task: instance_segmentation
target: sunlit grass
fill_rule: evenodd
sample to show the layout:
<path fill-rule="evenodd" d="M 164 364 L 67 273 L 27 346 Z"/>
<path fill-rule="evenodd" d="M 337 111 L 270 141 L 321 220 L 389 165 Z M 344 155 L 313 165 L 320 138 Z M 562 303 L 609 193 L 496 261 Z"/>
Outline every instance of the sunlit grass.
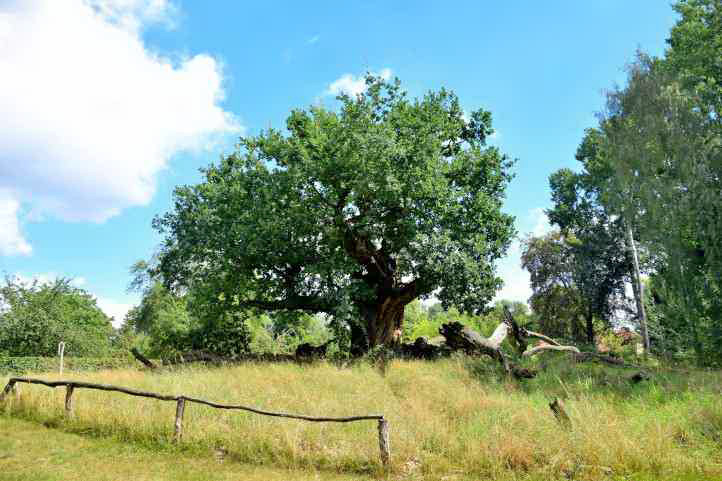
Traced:
<path fill-rule="evenodd" d="M 257 364 L 211 369 L 199 368 L 157 373 L 130 370 L 72 374 L 73 379 L 127 386 L 160 393 L 181 394 L 222 402 L 240 403 L 272 410 L 322 416 L 382 414 L 391 422 L 392 476 L 433 477 L 457 473 L 480 478 L 503 479 L 551 478 L 596 479 L 606 476 L 645 475 L 641 479 L 722 479 L 722 377 L 718 372 L 655 373 L 653 381 L 634 385 L 626 379 L 630 372 L 593 365 L 572 365 L 561 359 L 535 379 L 520 384 L 504 378 L 485 360 L 458 358 L 433 363 L 394 361 L 384 376 L 365 362 L 346 369 L 331 365 Z M 381 475 L 375 421 L 340 424 L 321 424 L 271 418 L 235 411 L 224 411 L 187 403 L 181 448 L 171 448 L 175 403 L 81 389 L 74 392 L 75 417 L 67 420 L 63 413 L 64 390 L 22 384 L 20 398 L 5 403 L 4 414 L 29 419 L 66 430 L 109 437 L 161 449 L 182 449 L 189 455 L 221 449 L 233 461 L 290 469 L 302 468 L 361 475 Z M 547 405 L 552 397 L 563 398 L 574 427 L 567 431 L 558 426 Z M 47 379 L 56 379 L 58 375 L 42 375 Z"/>

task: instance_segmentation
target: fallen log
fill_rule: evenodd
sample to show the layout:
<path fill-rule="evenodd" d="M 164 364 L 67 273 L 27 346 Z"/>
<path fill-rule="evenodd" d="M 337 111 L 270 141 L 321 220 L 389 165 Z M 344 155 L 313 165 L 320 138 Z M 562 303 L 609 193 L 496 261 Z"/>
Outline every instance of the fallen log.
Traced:
<path fill-rule="evenodd" d="M 233 361 L 233 359 L 227 358 L 208 352 L 200 350 L 197 350 L 184 353 L 181 353 L 176 356 L 171 358 L 163 359 L 163 365 L 174 365 L 198 362 L 204 362 L 218 365 Z"/>
<path fill-rule="evenodd" d="M 448 352 L 448 350 L 427 341 L 427 339 L 423 337 L 419 337 L 412 343 L 405 343 L 400 345 L 399 349 L 402 356 L 410 358 L 431 360 L 439 357 L 443 354 Z"/>
<path fill-rule="evenodd" d="M 561 346 L 558 342 L 551 338 L 542 334 L 529 330 L 521 326 L 516 321 L 506 305 L 504 308 L 504 315 L 505 317 L 504 322 L 508 325 L 510 330 L 519 350 L 519 353 L 523 355 L 529 348 L 525 338 L 534 338 L 539 339 L 547 344 L 554 346 Z"/>
<path fill-rule="evenodd" d="M 310 360 L 324 358 L 326 357 L 327 347 L 334 340 L 330 340 L 325 343 L 321 345 L 315 346 L 309 343 L 303 343 L 298 345 L 295 351 L 295 357 L 299 360 Z"/>
<path fill-rule="evenodd" d="M 151 369 L 156 369 L 157 367 L 155 364 L 144 356 L 134 347 L 130 351 L 135 358 L 147 367 Z"/>
<path fill-rule="evenodd" d="M 578 362 L 600 361 L 612 365 L 624 367 L 635 367 L 626 363 L 621 359 L 616 357 L 590 352 L 580 352 L 573 354 L 573 359 Z"/>
<path fill-rule="evenodd" d="M 581 354 L 580 350 L 574 346 L 568 346 L 545 344 L 541 344 L 534 347 L 529 348 L 522 353 L 522 357 L 530 357 L 541 352 L 548 351 L 567 351 L 572 352 L 576 354 Z"/>
<path fill-rule="evenodd" d="M 499 324 L 490 337 L 486 338 L 482 336 L 477 332 L 470 328 L 456 321 L 451 323 L 443 324 L 439 329 L 440 334 L 446 338 L 446 343 L 450 348 L 455 349 L 462 350 L 470 354 L 478 353 L 487 355 L 500 362 L 505 371 L 509 374 L 512 374 L 512 367 L 509 363 L 507 358 L 500 347 L 507 335 L 510 327 L 505 323 Z"/>
<path fill-rule="evenodd" d="M 630 377 L 628 380 L 634 384 L 651 379 L 651 377 L 648 373 L 641 371 L 639 371 Z"/>
<path fill-rule="evenodd" d="M 519 380 L 524 379 L 532 379 L 537 375 L 537 371 L 532 369 L 526 368 L 521 368 L 517 366 L 512 366 L 512 374 L 515 378 Z"/>
<path fill-rule="evenodd" d="M 518 379 L 530 378 L 535 376 L 537 371 L 519 367 L 512 363 L 502 350 L 501 345 L 510 333 L 522 357 L 530 357 L 543 352 L 554 351 L 569 352 L 575 362 L 598 361 L 621 367 L 637 367 L 625 363 L 622 359 L 591 352 L 581 352 L 576 346 L 568 345 L 563 345 L 547 336 L 526 329 L 518 325 L 509 311 L 505 308 L 505 320 L 498 325 L 490 337 L 486 338 L 472 329 L 456 321 L 444 324 L 440 327 L 439 332 L 446 340 L 446 346 L 453 350 L 462 350 L 469 354 L 482 354 L 487 355 L 498 361 L 506 372 Z M 537 338 L 544 341 L 540 344 L 530 348 L 525 338 Z"/>

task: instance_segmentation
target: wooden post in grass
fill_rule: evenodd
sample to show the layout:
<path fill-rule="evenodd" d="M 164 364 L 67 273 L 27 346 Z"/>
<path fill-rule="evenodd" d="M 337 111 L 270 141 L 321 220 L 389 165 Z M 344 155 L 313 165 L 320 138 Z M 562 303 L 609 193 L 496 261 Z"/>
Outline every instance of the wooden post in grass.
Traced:
<path fill-rule="evenodd" d="M 558 422 L 564 429 L 570 429 L 572 425 L 571 424 L 571 420 L 565 410 L 561 400 L 555 398 L 549 405 L 549 406 Z"/>
<path fill-rule="evenodd" d="M 390 449 L 389 426 L 388 422 L 385 418 L 381 417 L 378 421 L 379 444 L 382 463 L 384 467 L 388 467 L 390 459 Z"/>
<path fill-rule="evenodd" d="M 61 341 L 58 345 L 59 365 L 59 375 L 62 376 L 63 372 L 64 355 L 65 343 Z"/>
<path fill-rule="evenodd" d="M 182 422 L 184 413 L 185 397 L 179 397 L 177 403 L 176 415 L 175 419 L 174 442 L 180 442 L 182 435 Z"/>
<path fill-rule="evenodd" d="M 13 391 L 17 394 L 17 390 L 16 383 L 15 381 L 11 379 L 0 394 L 0 401 L 1 401 L 12 391 Z"/>
<path fill-rule="evenodd" d="M 65 412 L 68 417 L 72 417 L 73 415 L 72 395 L 74 391 L 74 384 L 68 384 L 66 385 L 65 408 Z"/>

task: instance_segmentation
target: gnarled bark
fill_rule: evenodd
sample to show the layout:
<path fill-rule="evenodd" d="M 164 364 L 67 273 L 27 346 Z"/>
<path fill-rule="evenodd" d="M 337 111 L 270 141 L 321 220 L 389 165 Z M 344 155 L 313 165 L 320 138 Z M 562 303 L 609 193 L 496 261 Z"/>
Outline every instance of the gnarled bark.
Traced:
<path fill-rule="evenodd" d="M 365 305 L 360 309 L 363 317 L 366 322 L 367 338 L 369 348 L 379 345 L 384 345 L 391 346 L 396 340 L 395 333 L 400 330 L 403 322 L 404 309 L 409 300 L 402 296 L 388 296 L 379 298 L 374 305 Z"/>

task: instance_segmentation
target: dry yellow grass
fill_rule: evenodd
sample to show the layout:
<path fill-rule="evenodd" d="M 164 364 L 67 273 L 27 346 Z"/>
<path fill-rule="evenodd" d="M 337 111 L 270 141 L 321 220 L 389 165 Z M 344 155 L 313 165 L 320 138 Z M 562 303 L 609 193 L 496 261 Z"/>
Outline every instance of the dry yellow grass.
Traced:
<path fill-rule="evenodd" d="M 267 409 L 313 415 L 342 416 L 360 414 L 383 414 L 391 423 L 392 477 L 437 479 L 458 476 L 489 479 L 608 479 L 620 476 L 638 476 L 630 479 L 722 479 L 722 405 L 719 373 L 699 373 L 628 388 L 621 376 L 598 368 L 551 369 L 538 379 L 519 385 L 483 368 L 487 361 L 471 361 L 461 358 L 434 363 L 394 361 L 384 376 L 367 363 L 344 369 L 323 363 L 311 366 L 287 364 L 256 364 L 214 369 L 188 369 L 172 372 L 110 371 L 72 375 L 73 379 L 120 385 L 169 394 L 182 394 L 222 402 L 242 403 Z M 223 411 L 193 404 L 186 405 L 183 443 L 179 448 L 170 446 L 176 404 L 97 391 L 79 390 L 74 394 L 76 414 L 72 421 L 63 417 L 64 390 L 22 384 L 20 399 L 6 402 L 3 415 L 30 419 L 70 431 L 90 433 L 181 452 L 188 457 L 222 448 L 232 461 L 288 469 L 316 469 L 323 472 L 381 476 L 375 421 L 344 424 L 321 424 L 271 418 L 235 411 Z M 547 407 L 550 396 L 563 395 L 574 429 L 561 430 Z"/>

